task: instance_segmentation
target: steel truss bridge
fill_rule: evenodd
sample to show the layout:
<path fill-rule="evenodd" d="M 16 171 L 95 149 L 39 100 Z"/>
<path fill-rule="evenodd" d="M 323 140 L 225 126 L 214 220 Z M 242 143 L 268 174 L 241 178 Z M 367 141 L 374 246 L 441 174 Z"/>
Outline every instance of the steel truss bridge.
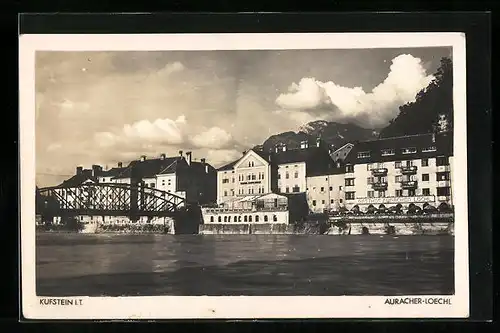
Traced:
<path fill-rule="evenodd" d="M 110 216 L 127 216 L 133 219 L 140 216 L 157 217 L 173 217 L 180 213 L 184 212 L 186 208 L 186 200 L 183 198 L 174 194 L 153 188 L 136 185 L 113 183 L 84 183 L 77 186 L 70 187 L 62 186 L 40 188 L 37 192 L 37 198 L 40 198 L 44 203 L 42 210 L 49 211 L 52 216 L 71 215 Z"/>

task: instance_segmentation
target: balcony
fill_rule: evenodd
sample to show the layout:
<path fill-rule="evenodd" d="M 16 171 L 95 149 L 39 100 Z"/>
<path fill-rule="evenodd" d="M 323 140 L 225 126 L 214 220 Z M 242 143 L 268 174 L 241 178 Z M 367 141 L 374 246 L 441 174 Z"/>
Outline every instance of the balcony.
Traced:
<path fill-rule="evenodd" d="M 380 191 L 387 190 L 388 184 L 387 182 L 375 182 L 372 184 L 372 188 L 375 190 Z"/>
<path fill-rule="evenodd" d="M 441 166 L 437 166 L 436 171 L 439 172 L 450 172 L 451 170 L 450 165 L 439 165 Z"/>
<path fill-rule="evenodd" d="M 418 185 L 417 181 L 402 181 L 401 184 L 402 189 L 416 189 Z"/>
<path fill-rule="evenodd" d="M 372 175 L 375 176 L 386 176 L 388 172 L 388 169 L 386 168 L 375 168 L 377 169 L 372 169 Z"/>
<path fill-rule="evenodd" d="M 415 166 L 402 166 L 401 169 L 402 174 L 405 175 L 411 175 L 416 174 L 417 170 L 417 167 Z"/>

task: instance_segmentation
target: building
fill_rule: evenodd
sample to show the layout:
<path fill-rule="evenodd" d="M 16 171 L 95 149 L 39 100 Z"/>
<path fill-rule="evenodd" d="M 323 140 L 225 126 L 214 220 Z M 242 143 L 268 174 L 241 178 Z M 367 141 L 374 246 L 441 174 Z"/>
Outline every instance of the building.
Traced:
<path fill-rule="evenodd" d="M 316 171 L 309 174 L 306 181 L 307 185 L 307 201 L 310 212 L 315 213 L 322 213 L 326 211 L 336 210 L 345 205 L 344 201 L 345 201 L 343 189 L 344 185 L 345 171 L 343 164 L 338 163 L 331 167 Z"/>
<path fill-rule="evenodd" d="M 82 191 L 89 190 L 77 186 L 87 183 L 114 184 L 128 184 L 143 188 L 138 193 L 138 200 L 142 200 L 140 196 L 152 194 L 156 189 L 184 198 L 187 203 L 200 204 L 207 204 L 214 203 L 216 199 L 216 181 L 217 171 L 203 159 L 198 162 L 192 161 L 191 152 L 186 153 L 186 157 L 180 151 L 178 156 L 168 158 L 164 153 L 158 158 L 152 159 L 142 156 L 140 160 L 131 161 L 125 168 L 120 161 L 116 167 L 104 171 L 100 165 L 93 165 L 91 169 L 85 169 L 80 166 L 76 168 L 76 174 L 67 180 L 62 182 L 55 191 L 70 204 L 81 199 Z M 122 201 L 113 197 L 115 192 L 111 191 L 108 197 L 91 193 L 85 193 L 89 199 L 91 208 L 114 209 L 121 210 Z M 84 223 L 93 223 L 99 221 L 117 222 L 117 218 L 109 216 L 82 216 L 77 217 Z M 60 217 L 56 217 L 53 222 L 60 223 Z M 128 221 L 128 217 L 121 217 L 120 221 Z"/>
<path fill-rule="evenodd" d="M 453 154 L 452 136 L 447 133 L 431 133 L 360 142 L 356 143 L 345 159 L 344 188 L 344 202 L 348 209 L 356 205 L 363 209 L 370 205 L 390 204 L 401 204 L 405 207 L 411 203 L 420 204 L 427 203 L 436 206 L 442 203 L 453 205 L 451 185 L 452 184 Z"/>
<path fill-rule="evenodd" d="M 306 141 L 302 142 L 300 148 L 290 149 L 284 144 L 277 145 L 273 150 L 266 152 L 257 148 L 244 152 L 241 158 L 222 167 L 217 170 L 217 204 L 221 205 L 238 197 L 253 195 L 259 195 L 271 193 L 280 193 L 286 195 L 306 193 L 307 187 L 306 179 L 310 175 L 329 168 L 334 164 L 327 150 L 319 139 L 312 144 Z"/>

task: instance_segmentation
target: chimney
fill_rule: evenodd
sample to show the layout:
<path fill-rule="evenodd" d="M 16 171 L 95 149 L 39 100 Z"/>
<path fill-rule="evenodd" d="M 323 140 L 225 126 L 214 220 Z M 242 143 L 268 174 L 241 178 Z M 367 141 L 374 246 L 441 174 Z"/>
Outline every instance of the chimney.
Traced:
<path fill-rule="evenodd" d="M 140 160 L 143 161 L 147 160 L 146 159 L 146 155 L 142 155 Z"/>
<path fill-rule="evenodd" d="M 192 152 L 188 151 L 190 152 L 186 152 L 187 161 L 188 165 L 191 165 L 192 157 Z"/>
<path fill-rule="evenodd" d="M 98 172 L 102 171 L 102 167 L 98 165 L 92 165 L 92 176 L 96 177 L 98 173 Z"/>
<path fill-rule="evenodd" d="M 160 159 L 163 160 L 166 158 L 166 154 L 164 153 L 163 152 L 160 156 Z"/>
<path fill-rule="evenodd" d="M 181 150 L 179 150 L 179 156 L 182 157 L 183 155 L 183 151 Z"/>
<path fill-rule="evenodd" d="M 247 152 L 248 151 L 242 151 L 242 156 L 244 156 Z"/>
<path fill-rule="evenodd" d="M 122 168 L 123 166 L 122 162 L 118 162 L 118 168 Z"/>
<path fill-rule="evenodd" d="M 76 174 L 79 175 L 83 173 L 83 168 L 82 166 L 78 166 L 76 169 Z"/>

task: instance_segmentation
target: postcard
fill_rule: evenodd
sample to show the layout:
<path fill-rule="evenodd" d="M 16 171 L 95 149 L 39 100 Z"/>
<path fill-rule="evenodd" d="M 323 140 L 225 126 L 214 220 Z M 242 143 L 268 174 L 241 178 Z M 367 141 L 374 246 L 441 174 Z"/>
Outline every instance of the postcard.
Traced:
<path fill-rule="evenodd" d="M 469 316 L 465 35 L 460 33 L 338 33 L 226 34 L 20 35 L 21 276 L 22 312 L 25 319 L 248 319 L 271 318 L 465 318 Z"/>

